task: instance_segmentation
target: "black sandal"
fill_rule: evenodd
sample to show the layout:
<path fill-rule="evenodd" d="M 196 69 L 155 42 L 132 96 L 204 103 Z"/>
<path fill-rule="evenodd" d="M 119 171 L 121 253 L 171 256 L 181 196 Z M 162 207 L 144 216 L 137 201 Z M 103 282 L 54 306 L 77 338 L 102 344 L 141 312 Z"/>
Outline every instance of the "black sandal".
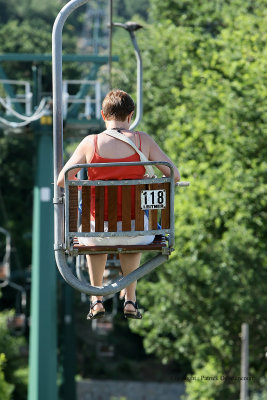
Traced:
<path fill-rule="evenodd" d="M 95 305 L 99 303 L 103 305 L 103 301 L 99 300 L 94 301 L 96 302 L 90 304 L 90 311 L 87 316 L 87 319 L 91 320 L 94 319 L 98 319 L 104 317 L 105 313 L 105 309 L 97 311 L 94 313 L 93 314 L 93 309 L 95 306 Z"/>
<path fill-rule="evenodd" d="M 124 316 L 125 318 L 134 319 L 142 319 L 142 315 L 139 311 L 137 302 L 133 303 L 135 302 L 129 300 L 124 303 L 124 309 L 126 305 L 129 304 L 133 305 L 136 311 L 124 311 Z"/>

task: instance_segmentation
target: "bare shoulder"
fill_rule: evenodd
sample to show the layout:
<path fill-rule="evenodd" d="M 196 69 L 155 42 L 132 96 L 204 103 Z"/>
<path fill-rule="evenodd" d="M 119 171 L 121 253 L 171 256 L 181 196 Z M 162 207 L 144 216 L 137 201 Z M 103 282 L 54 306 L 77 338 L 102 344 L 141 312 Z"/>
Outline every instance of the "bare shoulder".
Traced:
<path fill-rule="evenodd" d="M 151 144 L 150 140 L 151 140 L 150 136 L 146 133 L 142 131 L 138 131 L 138 133 L 140 136 L 141 151 L 148 157 L 149 155 L 149 151 Z"/>
<path fill-rule="evenodd" d="M 91 143 L 90 144 L 94 142 L 94 136 L 96 135 L 88 135 L 85 137 L 84 138 L 81 143 L 87 144 Z"/>
<path fill-rule="evenodd" d="M 89 135 L 85 137 L 84 137 L 80 143 L 78 147 L 81 149 L 85 149 L 92 148 L 94 141 L 94 135 Z"/>
<path fill-rule="evenodd" d="M 144 132 L 140 132 L 141 134 L 141 139 L 143 144 L 144 142 L 145 147 L 150 150 L 154 148 L 159 148 L 159 147 L 154 138 L 148 134 Z"/>
<path fill-rule="evenodd" d="M 147 133 L 142 131 L 138 131 L 139 135 L 140 133 L 142 143 L 147 145 L 151 145 L 151 144 L 153 141 L 152 137 L 148 134 Z"/>
<path fill-rule="evenodd" d="M 142 131 L 140 132 L 139 132 L 143 141 L 147 142 L 145 143 L 149 143 L 151 144 L 155 143 L 155 141 L 152 136 L 151 136 L 147 133 Z"/>
<path fill-rule="evenodd" d="M 74 159 L 83 159 L 84 156 L 84 162 L 88 162 L 88 160 L 91 160 L 93 152 L 94 147 L 93 142 L 93 135 L 88 135 L 82 140 L 76 148 L 71 158 L 71 160 Z"/>
<path fill-rule="evenodd" d="M 142 131 L 135 131 L 140 134 L 142 138 L 149 138 L 149 136 L 146 132 Z"/>

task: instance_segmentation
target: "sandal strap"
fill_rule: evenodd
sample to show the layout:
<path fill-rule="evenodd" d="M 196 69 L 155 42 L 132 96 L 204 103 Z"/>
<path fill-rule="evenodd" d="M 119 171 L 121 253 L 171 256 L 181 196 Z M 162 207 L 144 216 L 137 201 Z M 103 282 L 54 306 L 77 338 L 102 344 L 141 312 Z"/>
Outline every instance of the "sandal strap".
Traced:
<path fill-rule="evenodd" d="M 128 304 L 130 304 L 134 306 L 136 310 L 138 309 L 138 305 L 137 302 L 133 303 L 135 302 L 129 300 L 125 302 L 124 303 L 124 307 Z"/>
<path fill-rule="evenodd" d="M 93 309 L 95 305 L 99 303 L 103 305 L 103 301 L 101 300 L 96 300 L 95 302 L 90 304 L 90 309 Z"/>

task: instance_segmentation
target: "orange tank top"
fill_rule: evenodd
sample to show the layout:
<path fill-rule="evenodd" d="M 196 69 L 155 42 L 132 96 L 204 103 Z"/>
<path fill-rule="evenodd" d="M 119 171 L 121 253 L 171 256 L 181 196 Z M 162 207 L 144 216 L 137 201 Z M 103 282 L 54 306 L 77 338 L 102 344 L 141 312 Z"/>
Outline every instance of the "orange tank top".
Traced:
<path fill-rule="evenodd" d="M 145 172 L 145 167 L 141 166 L 112 167 L 96 167 L 88 168 L 88 180 L 104 180 L 143 179 Z M 130 156 L 118 159 L 108 158 L 101 157 L 98 153 L 97 138 L 97 134 L 94 137 L 94 153 L 90 163 L 100 163 L 123 162 L 136 162 L 140 161 L 140 156 L 136 153 Z M 121 222 L 122 216 L 122 203 L 121 186 L 118 186 L 117 209 L 117 220 Z M 135 217 L 135 193 L 134 188 L 132 185 L 131 196 L 131 218 L 134 219 Z M 95 217 L 95 192 L 94 187 L 92 187 L 91 196 L 91 213 L 93 220 Z M 108 202 L 106 201 L 107 197 L 107 187 L 105 187 L 105 210 L 104 217 L 107 222 L 108 219 Z M 141 152 L 141 137 L 139 132 L 136 132 L 139 138 L 139 149 Z"/>

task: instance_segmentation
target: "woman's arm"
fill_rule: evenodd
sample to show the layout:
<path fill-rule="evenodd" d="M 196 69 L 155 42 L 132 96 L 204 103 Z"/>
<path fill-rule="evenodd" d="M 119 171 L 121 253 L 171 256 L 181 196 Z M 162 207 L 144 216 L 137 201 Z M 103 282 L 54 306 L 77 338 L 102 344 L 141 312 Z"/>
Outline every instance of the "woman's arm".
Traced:
<path fill-rule="evenodd" d="M 65 165 L 60 172 L 58 177 L 57 184 L 59 186 L 64 187 L 64 179 L 65 171 L 70 167 L 76 164 L 83 164 L 87 163 L 88 158 L 91 160 L 92 153 L 93 149 L 91 143 L 91 141 L 87 136 L 78 146 L 71 157 Z M 68 179 L 73 179 L 80 169 L 77 168 L 72 170 L 68 173 Z"/>
<path fill-rule="evenodd" d="M 148 135 L 145 136 L 148 138 L 149 148 L 149 155 L 148 157 L 150 161 L 166 161 L 170 163 L 172 165 L 174 173 L 174 179 L 177 183 L 180 179 L 180 174 L 177 168 L 167 155 L 166 155 L 152 138 Z M 170 176 L 170 168 L 164 165 L 157 165 L 157 167 L 166 177 Z"/>

